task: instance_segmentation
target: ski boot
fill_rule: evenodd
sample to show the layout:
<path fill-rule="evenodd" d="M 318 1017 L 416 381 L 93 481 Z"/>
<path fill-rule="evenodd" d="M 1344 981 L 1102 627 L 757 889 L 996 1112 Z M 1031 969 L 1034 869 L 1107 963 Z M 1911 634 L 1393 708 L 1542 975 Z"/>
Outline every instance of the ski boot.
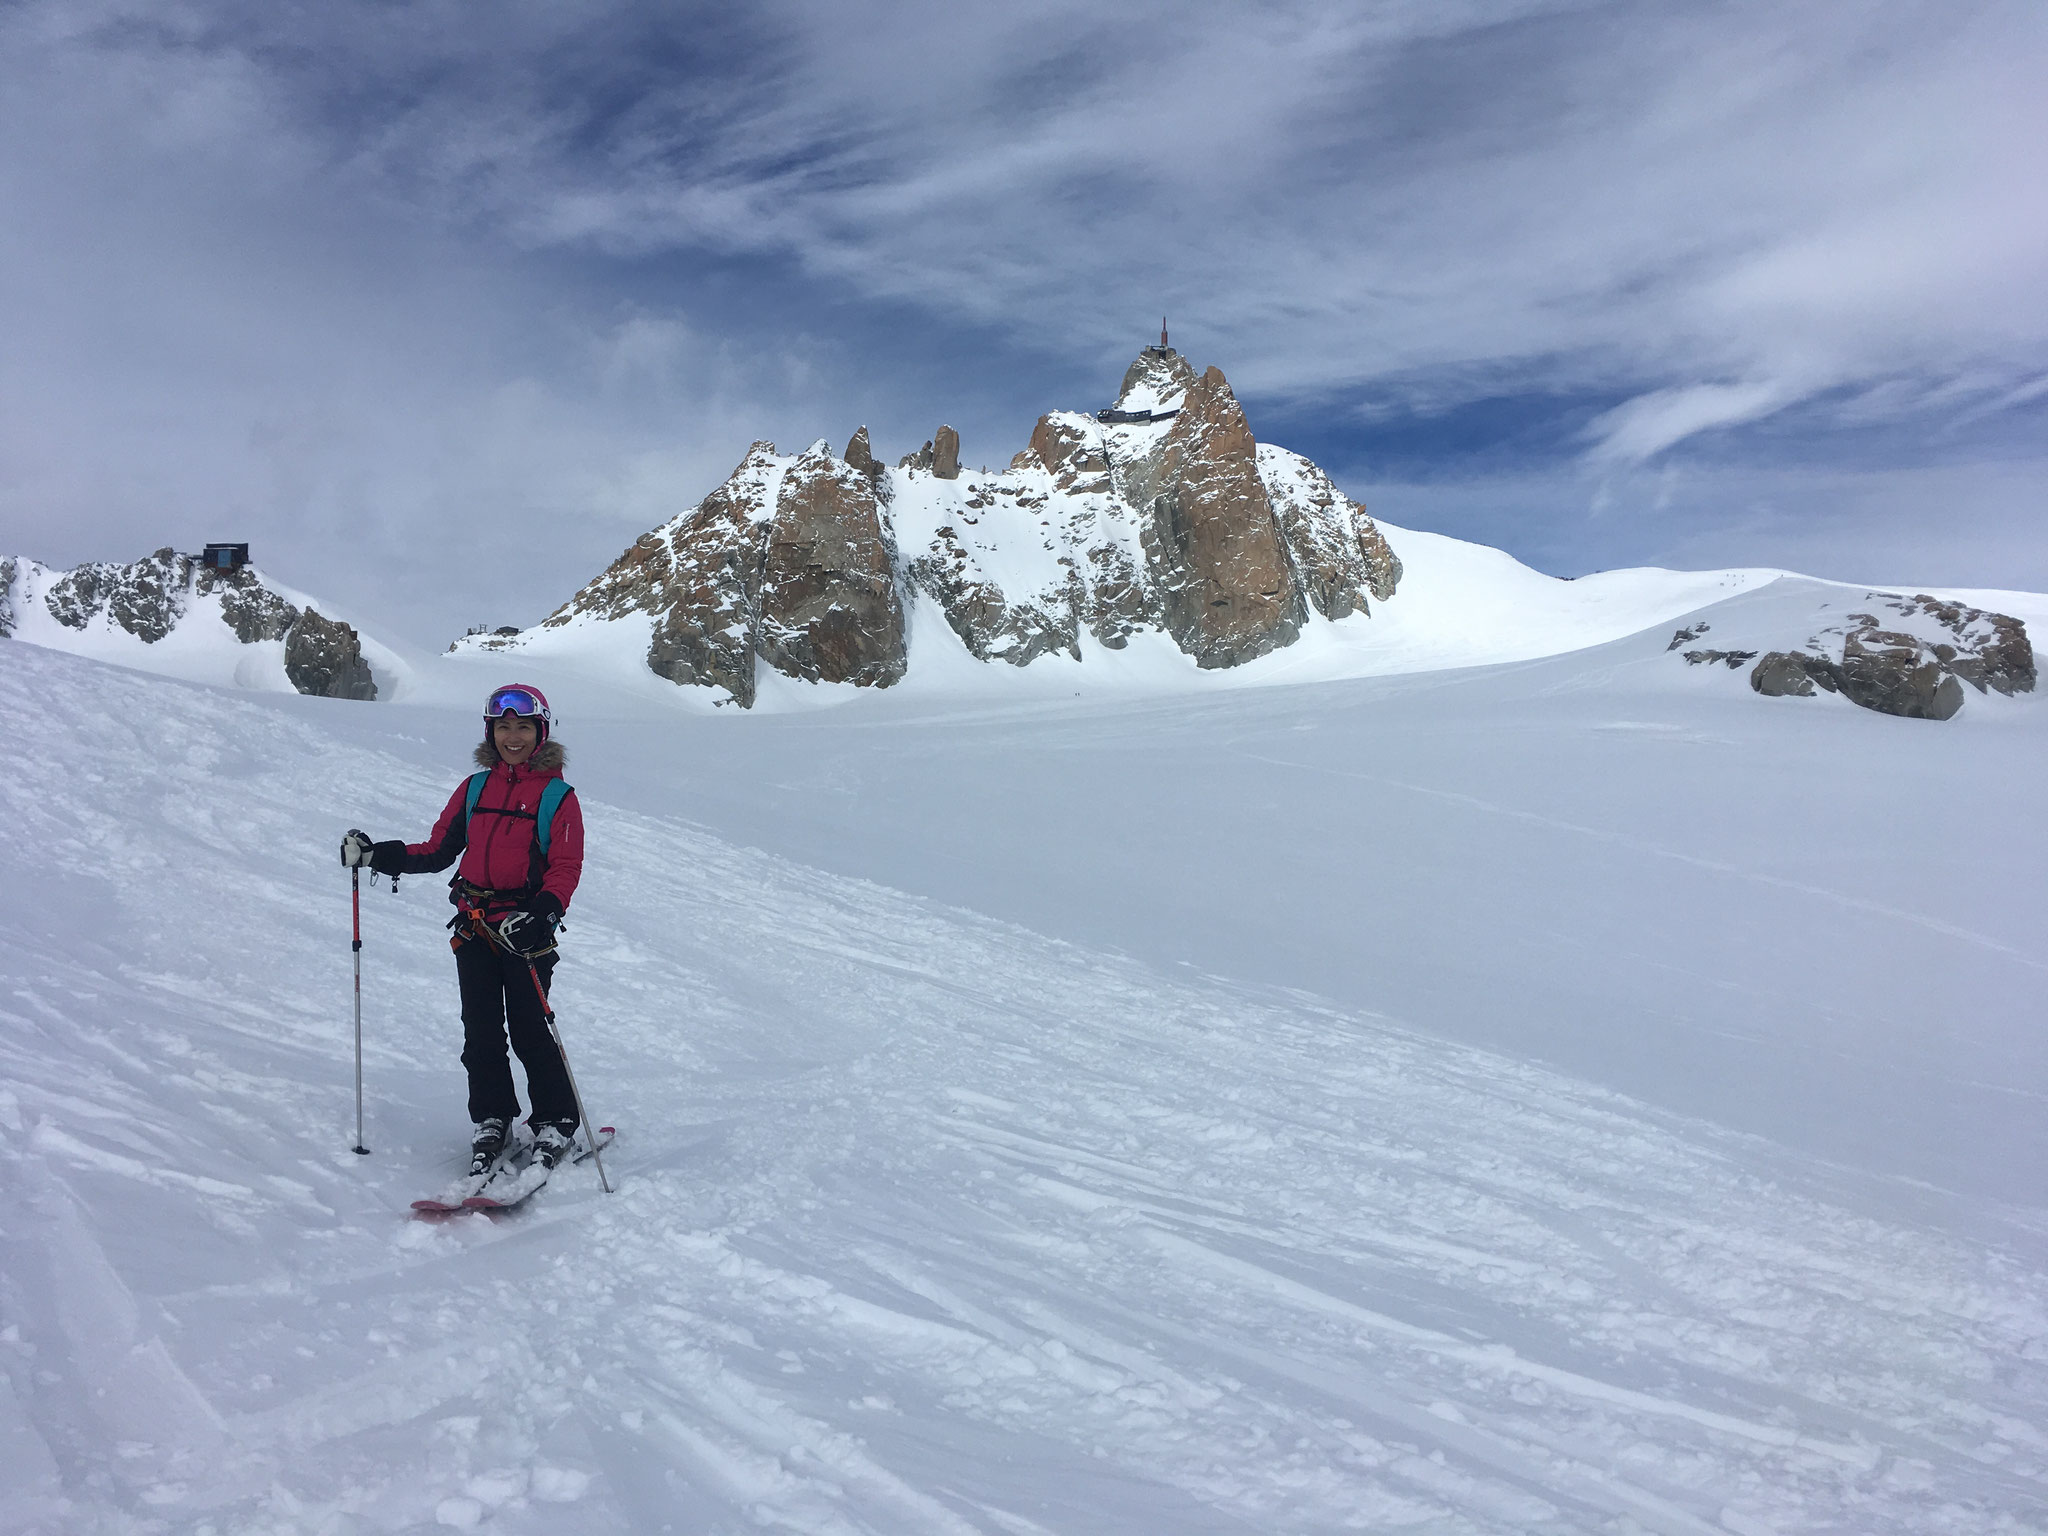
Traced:
<path fill-rule="evenodd" d="M 573 1122 L 543 1122 L 537 1126 L 532 1152 L 532 1161 L 550 1171 L 571 1153 L 575 1128 Z"/>
<path fill-rule="evenodd" d="M 502 1118 L 492 1117 L 477 1122 L 474 1127 L 471 1146 L 472 1158 L 467 1177 L 477 1178 L 489 1172 L 505 1149 L 508 1138 L 508 1122 Z"/>

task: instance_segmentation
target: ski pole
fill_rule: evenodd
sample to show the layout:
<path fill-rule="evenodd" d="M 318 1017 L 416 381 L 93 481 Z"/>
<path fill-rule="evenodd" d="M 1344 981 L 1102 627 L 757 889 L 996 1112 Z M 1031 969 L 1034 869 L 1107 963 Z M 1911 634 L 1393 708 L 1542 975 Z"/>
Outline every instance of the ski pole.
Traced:
<path fill-rule="evenodd" d="M 559 1034 L 555 1017 L 540 979 L 534 959 L 529 956 L 522 956 L 526 961 L 545 1021 L 567 1076 L 580 1123 L 590 1146 L 604 1192 L 609 1194 L 614 1192 L 603 1167 L 598 1139 L 585 1110 L 578 1085 Z"/>
<path fill-rule="evenodd" d="M 352 1152 L 366 1156 L 370 1151 L 364 1142 L 363 1127 L 363 1082 L 361 976 L 360 866 L 351 866 L 352 903 L 352 947 L 354 967 L 354 1020 L 355 1078 L 357 1133 Z"/>

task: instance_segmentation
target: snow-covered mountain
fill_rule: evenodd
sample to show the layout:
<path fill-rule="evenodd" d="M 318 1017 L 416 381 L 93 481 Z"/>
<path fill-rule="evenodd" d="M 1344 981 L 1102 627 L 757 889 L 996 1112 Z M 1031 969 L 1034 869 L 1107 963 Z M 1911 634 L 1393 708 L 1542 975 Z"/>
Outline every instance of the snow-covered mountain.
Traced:
<path fill-rule="evenodd" d="M 1045 414 L 1002 474 L 963 470 L 958 437 L 948 426 L 891 469 L 876 461 L 864 426 L 837 456 L 822 439 L 795 456 L 756 441 L 730 477 L 699 503 L 641 538 L 534 630 L 471 634 L 451 646 L 448 661 L 511 660 L 536 678 L 602 675 L 633 693 L 632 678 L 688 685 L 751 708 L 772 688 L 779 704 L 795 697 L 781 683 L 964 688 L 1009 697 L 1085 686 L 1170 690 L 1225 673 L 1242 682 L 1301 681 L 1513 660 L 1609 641 L 1767 581 L 1792 580 L 1812 601 L 1771 606 L 1781 628 L 1742 648 L 1689 646 L 1687 659 L 1746 669 L 1758 694 L 1833 695 L 1884 713 L 1944 719 L 1961 707 L 1966 688 L 2009 696 L 2035 686 L 2033 655 L 2023 620 L 1940 595 L 1841 588 L 1775 571 L 1614 571 L 1568 583 L 1539 575 L 1497 551 L 1378 524 L 1308 458 L 1256 440 L 1220 369 L 1196 370 L 1162 341 L 1134 360 L 1110 409 Z"/>
<path fill-rule="evenodd" d="M 532 633 L 460 641 L 478 649 L 548 651 L 562 631 L 608 625 L 659 675 L 677 683 L 717 687 L 744 706 L 755 702 L 758 665 L 801 680 L 889 687 L 914 664 L 911 608 L 928 597 L 974 659 L 1022 667 L 1053 653 L 1081 660 L 1084 640 L 1114 652 L 1140 633 L 1162 633 L 1201 669 L 1234 667 L 1295 643 L 1310 622 L 1362 617 L 1397 591 L 1402 566 L 1371 519 L 1306 458 L 1256 440 L 1220 369 L 1197 372 L 1165 344 L 1147 349 L 1129 368 L 1114 406 L 1094 414 L 1050 412 L 1002 474 L 963 471 L 950 427 L 891 470 L 874 459 L 864 426 L 836 456 L 823 439 L 793 457 L 757 441 L 727 481 L 694 507 L 644 536 Z"/>
<path fill-rule="evenodd" d="M 219 568 L 167 547 L 131 564 L 92 563 L 61 571 L 24 556 L 0 557 L 0 636 L 195 681 L 340 699 L 375 700 L 380 687 L 357 629 L 320 612 L 307 596 L 269 580 L 250 564 Z M 395 672 L 397 659 L 373 643 L 367 648 Z"/>

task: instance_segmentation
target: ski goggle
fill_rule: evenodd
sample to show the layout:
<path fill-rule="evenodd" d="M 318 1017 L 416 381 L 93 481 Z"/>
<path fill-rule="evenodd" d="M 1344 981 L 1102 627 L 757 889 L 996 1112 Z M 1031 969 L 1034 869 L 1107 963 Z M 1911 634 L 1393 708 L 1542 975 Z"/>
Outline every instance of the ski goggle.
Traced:
<path fill-rule="evenodd" d="M 506 687 L 496 691 L 488 699 L 485 712 L 486 717 L 494 720 L 507 713 L 523 718 L 535 718 L 546 721 L 551 719 L 550 711 L 545 703 L 529 690 L 521 687 Z"/>

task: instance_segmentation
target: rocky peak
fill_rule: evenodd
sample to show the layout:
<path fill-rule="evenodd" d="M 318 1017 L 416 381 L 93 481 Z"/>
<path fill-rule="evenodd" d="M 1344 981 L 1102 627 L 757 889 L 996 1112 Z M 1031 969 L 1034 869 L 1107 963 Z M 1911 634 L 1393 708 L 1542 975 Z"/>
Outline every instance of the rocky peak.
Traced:
<path fill-rule="evenodd" d="M 849 441 L 844 456 L 845 461 L 872 482 L 879 481 L 884 472 L 884 466 L 875 459 L 872 452 L 867 427 L 862 424 Z"/>
<path fill-rule="evenodd" d="M 35 602 L 60 628 L 82 634 L 97 627 L 121 633 L 152 647 L 188 624 L 222 623 L 241 646 L 282 642 L 285 674 L 301 694 L 359 700 L 375 700 L 378 690 L 354 628 L 295 604 L 267 584 L 253 565 L 220 569 L 166 547 L 127 565 L 97 561 L 55 573 L 33 561 L 8 559 L 0 589 L 0 635 L 20 629 L 22 605 Z"/>
<path fill-rule="evenodd" d="M 1163 596 L 1166 628 L 1180 647 L 1204 668 L 1232 666 L 1294 641 L 1305 616 L 1302 596 L 1258 467 L 1256 440 L 1221 370 L 1211 366 L 1185 390 L 1177 415 L 1139 457 L 1118 467 L 1117 480 L 1127 500 L 1143 514 L 1142 532 L 1148 561 Z"/>
<path fill-rule="evenodd" d="M 953 427 L 942 424 L 917 452 L 903 456 L 898 462 L 898 469 L 927 471 L 939 479 L 952 480 L 959 478 L 959 435 Z"/>
<path fill-rule="evenodd" d="M 1126 412 L 1146 411 L 1156 415 L 1178 409 L 1184 396 L 1197 383 L 1197 376 L 1189 361 L 1176 351 L 1163 347 L 1147 347 L 1127 368 L 1113 409 Z"/>
<path fill-rule="evenodd" d="M 836 459 L 822 441 L 790 458 L 759 442 L 722 487 L 633 546 L 542 627 L 653 614 L 648 667 L 678 682 L 722 687 L 742 706 L 754 702 L 757 662 L 798 678 L 887 687 L 909 664 L 906 603 L 918 594 L 932 602 L 973 658 L 1022 666 L 1052 653 L 1082 660 L 1084 635 L 1114 650 L 1148 632 L 1163 635 L 1204 669 L 1235 665 L 1292 642 L 1313 615 L 1339 621 L 1369 614 L 1368 597 L 1391 598 L 1401 567 L 1370 518 L 1307 459 L 1260 445 L 1220 369 L 1199 373 L 1165 345 L 1143 352 L 1126 375 L 1116 410 L 1048 412 L 1003 474 L 962 472 L 958 433 L 948 425 L 890 470 L 879 465 L 864 427 Z"/>

